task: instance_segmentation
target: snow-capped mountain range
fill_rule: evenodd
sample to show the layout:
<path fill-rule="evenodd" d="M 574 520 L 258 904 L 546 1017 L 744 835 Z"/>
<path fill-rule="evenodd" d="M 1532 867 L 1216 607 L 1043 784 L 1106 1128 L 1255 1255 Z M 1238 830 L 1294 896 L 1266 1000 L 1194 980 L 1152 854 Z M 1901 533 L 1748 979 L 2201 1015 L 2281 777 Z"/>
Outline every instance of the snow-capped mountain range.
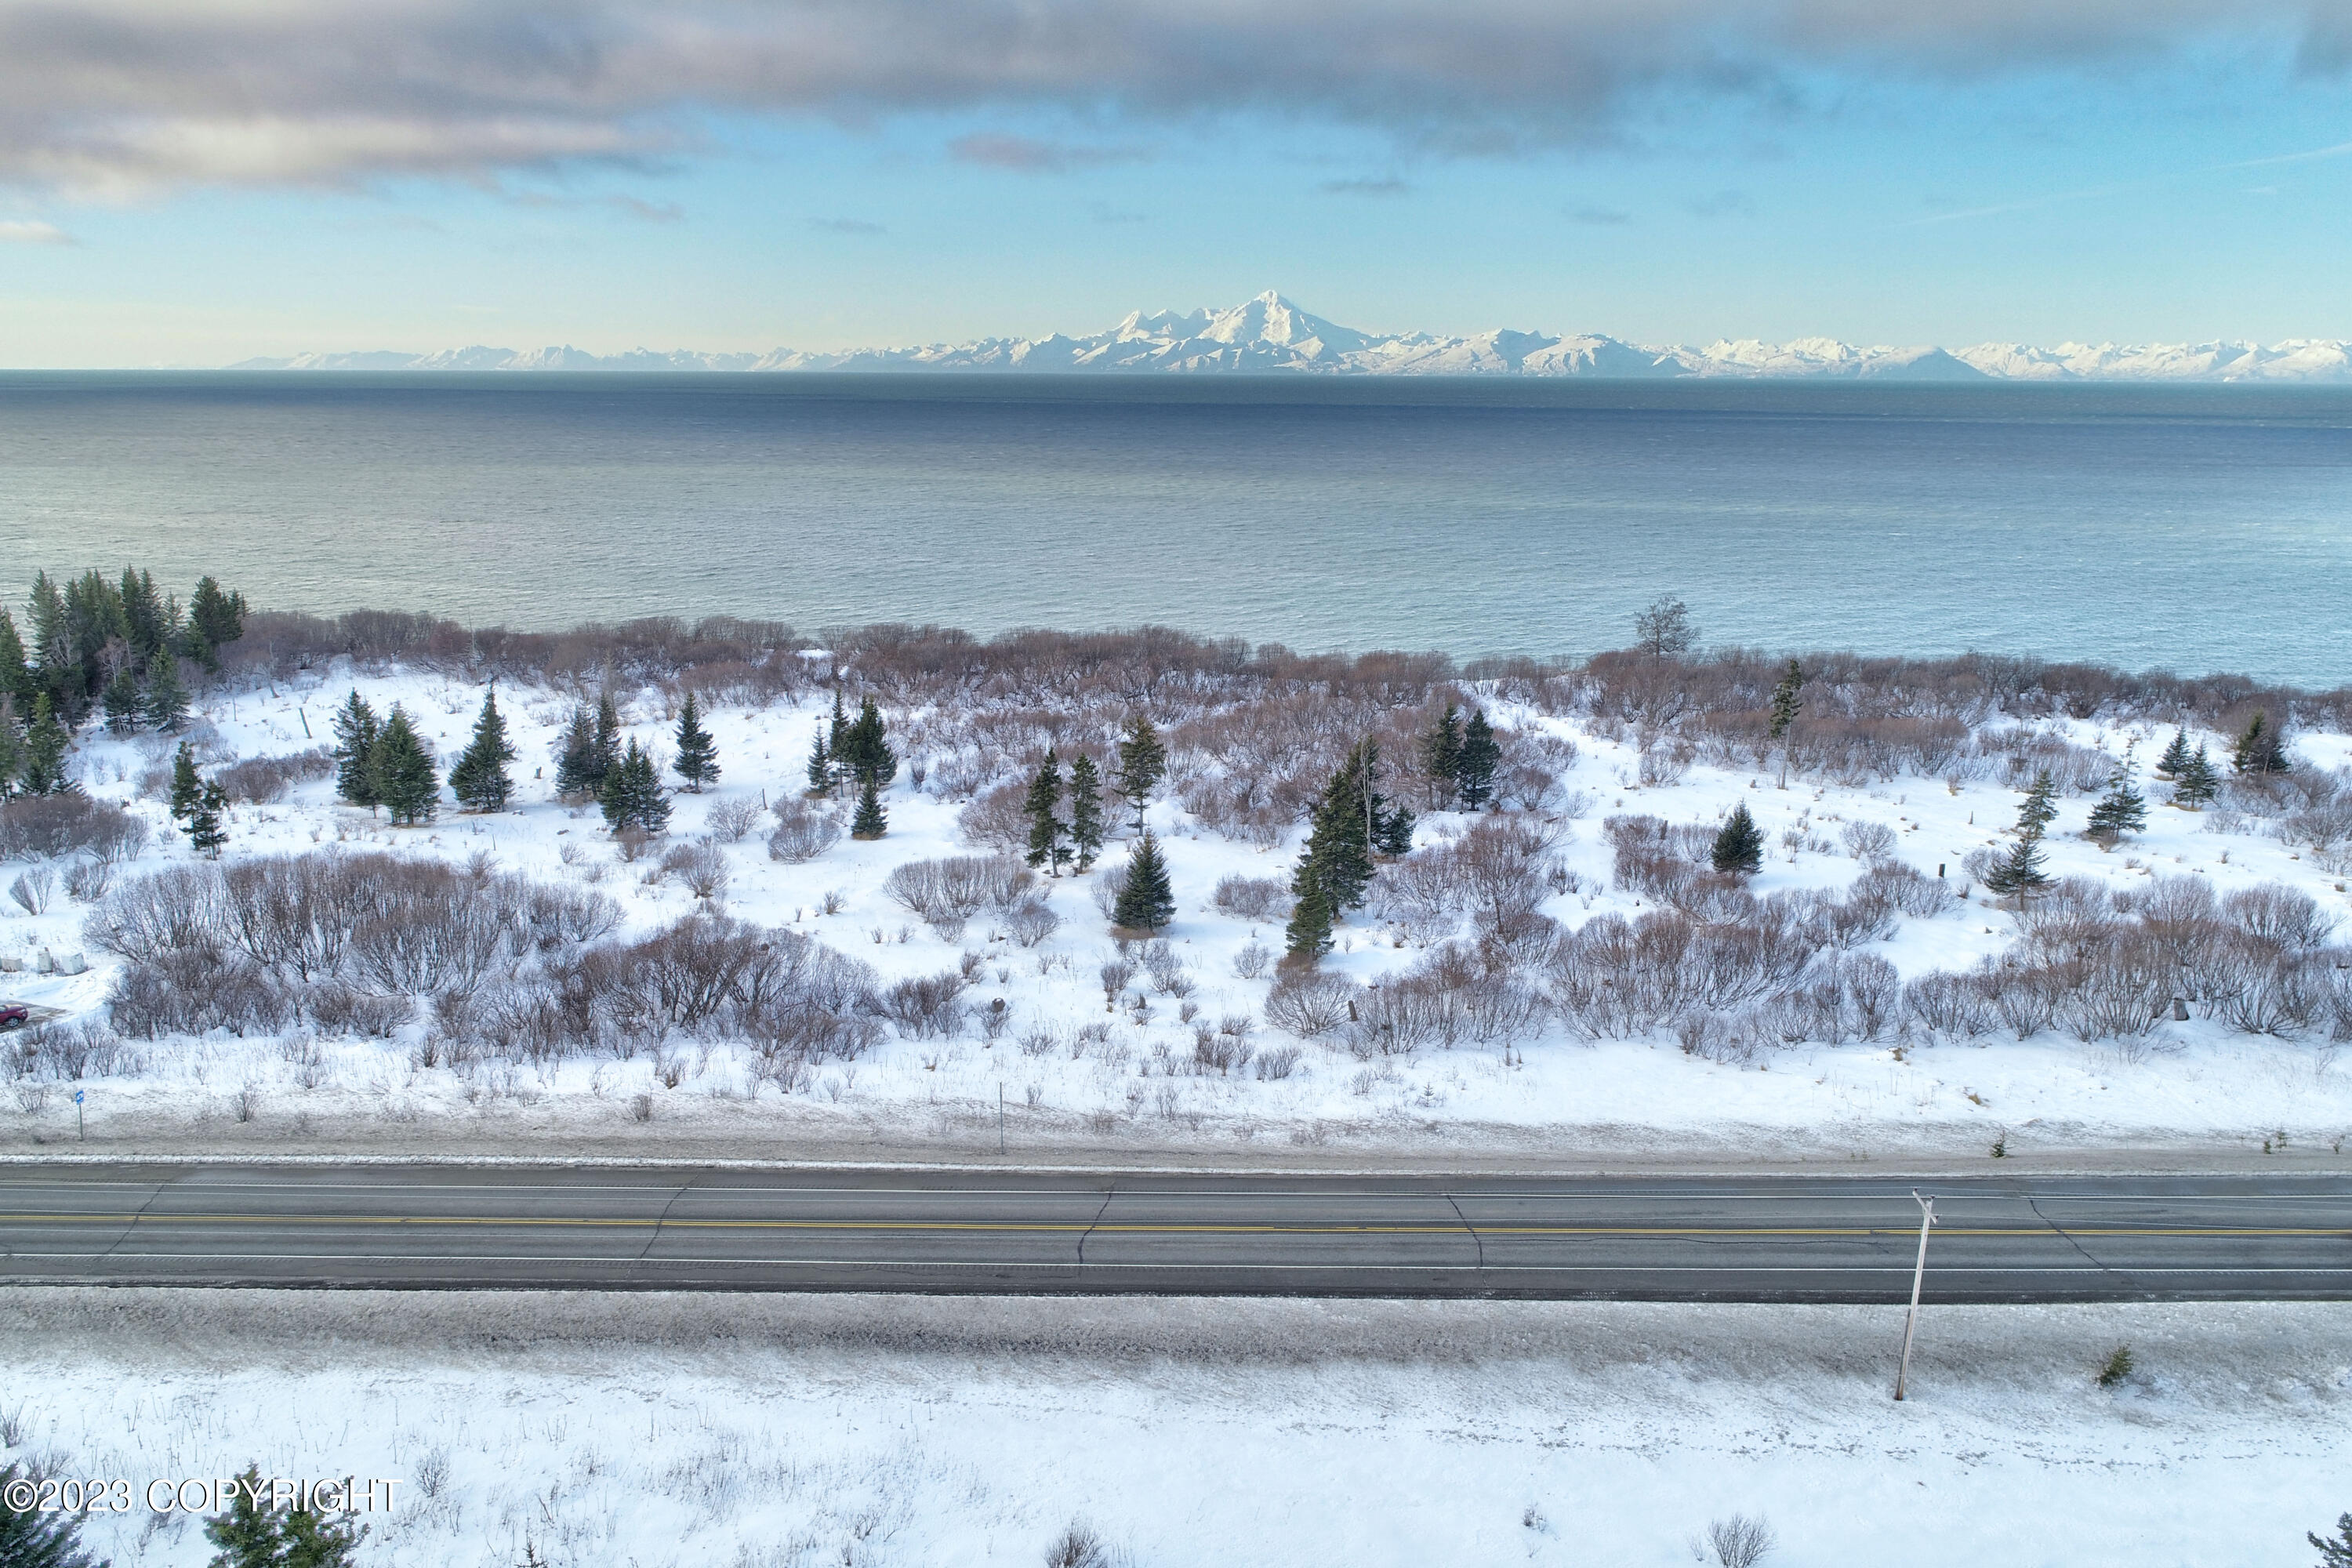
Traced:
<path fill-rule="evenodd" d="M 2053 348 L 1990 342 L 1953 351 L 1929 346 L 1858 346 L 1820 337 L 1779 343 L 1725 339 L 1702 347 L 1640 345 L 1605 335 L 1496 330 L 1463 337 L 1423 333 L 1373 334 L 1338 326 L 1270 290 L 1230 310 L 1130 313 L 1117 328 L 1083 337 L 992 338 L 960 344 L 814 353 L 781 349 L 762 354 L 639 351 L 604 356 L 567 346 L 522 351 L 478 346 L 418 355 L 387 352 L 308 354 L 243 362 L 233 369 L 483 372 L 776 372 L 806 371 L 1311 373 L 1342 374 L 1503 374 L 1595 377 L 1814 377 L 1930 381 L 2008 380 L 2352 381 L 2352 340 L 2292 340 L 2271 345 L 2230 341 L 2195 344 L 2061 344 Z"/>

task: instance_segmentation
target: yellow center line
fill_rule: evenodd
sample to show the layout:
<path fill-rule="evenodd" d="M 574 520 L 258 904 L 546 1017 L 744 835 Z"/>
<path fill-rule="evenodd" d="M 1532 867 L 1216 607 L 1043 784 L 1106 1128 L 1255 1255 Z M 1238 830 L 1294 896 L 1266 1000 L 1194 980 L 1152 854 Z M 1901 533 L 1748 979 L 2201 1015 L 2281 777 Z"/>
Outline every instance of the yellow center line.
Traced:
<path fill-rule="evenodd" d="M 377 1226 L 914 1232 L 1069 1233 L 1162 1235 L 1463 1235 L 1466 1230 L 1482 1236 L 1686 1237 L 1861 1237 L 1916 1236 L 1916 1226 L 1514 1226 L 1440 1224 L 1121 1223 L 843 1219 L 712 1219 L 598 1216 L 553 1217 L 541 1216 L 59 1214 L 0 1214 L 0 1224 L 201 1225 Z M 2352 1237 L 2352 1228 L 2298 1226 L 2067 1226 L 2063 1235 L 2084 1237 Z M 2048 1226 L 1938 1226 L 1938 1236 L 2011 1238 L 2053 1237 L 2063 1233 Z"/>

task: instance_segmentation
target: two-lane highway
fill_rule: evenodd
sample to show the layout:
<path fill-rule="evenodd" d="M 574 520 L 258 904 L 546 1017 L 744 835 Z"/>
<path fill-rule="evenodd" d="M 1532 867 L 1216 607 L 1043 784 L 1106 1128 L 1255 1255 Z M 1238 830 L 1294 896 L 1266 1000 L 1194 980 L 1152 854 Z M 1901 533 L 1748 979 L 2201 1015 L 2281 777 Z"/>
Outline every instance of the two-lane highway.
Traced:
<path fill-rule="evenodd" d="M 1528 1297 L 1786 1301 L 1889 1301 L 1906 1296 L 1919 1223 L 1914 1187 L 1937 1200 L 1927 1291 L 1937 1301 L 2352 1298 L 2352 1181 L 2341 1177 L 1976 1178 L 1918 1183 L 1829 1177 L 1718 1180 L 1038 1174 L 977 1171 L 761 1170 L 525 1166 L 0 1165 L 0 1282 L 300 1287 L 538 1288 Z"/>

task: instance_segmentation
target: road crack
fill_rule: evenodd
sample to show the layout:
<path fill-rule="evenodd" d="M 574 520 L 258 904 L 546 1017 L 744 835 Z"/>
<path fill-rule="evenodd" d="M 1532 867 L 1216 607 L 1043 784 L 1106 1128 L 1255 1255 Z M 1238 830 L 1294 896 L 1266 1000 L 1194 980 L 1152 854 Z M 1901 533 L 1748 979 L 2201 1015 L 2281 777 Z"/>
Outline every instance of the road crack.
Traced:
<path fill-rule="evenodd" d="M 2035 1215 L 2054 1233 L 2066 1240 L 2084 1259 L 2102 1273 L 2112 1274 L 2116 1271 L 2093 1255 L 2063 1226 L 2053 1220 L 2041 1210 L 2037 1199 L 2029 1192 L 2022 1194 Z"/>
<path fill-rule="evenodd" d="M 1457 1218 L 1471 1237 L 1476 1248 L 1476 1268 L 1482 1272 L 1484 1268 L 1483 1239 L 1475 1226 L 1469 1222 L 1455 1197 L 1450 1192 L 1443 1194 L 1455 1214 Z"/>
<path fill-rule="evenodd" d="M 659 1215 L 645 1246 L 635 1262 L 642 1263 L 647 1260 L 651 1251 L 658 1240 L 669 1214 L 676 1205 L 692 1188 L 689 1182 L 679 1186 L 671 1195 Z"/>
<path fill-rule="evenodd" d="M 1101 1206 L 1077 1242 L 1077 1261 L 1082 1267 L 1085 1263 L 1084 1249 L 1087 1240 L 1099 1226 L 1116 1192 L 1115 1181 L 1106 1191 Z"/>

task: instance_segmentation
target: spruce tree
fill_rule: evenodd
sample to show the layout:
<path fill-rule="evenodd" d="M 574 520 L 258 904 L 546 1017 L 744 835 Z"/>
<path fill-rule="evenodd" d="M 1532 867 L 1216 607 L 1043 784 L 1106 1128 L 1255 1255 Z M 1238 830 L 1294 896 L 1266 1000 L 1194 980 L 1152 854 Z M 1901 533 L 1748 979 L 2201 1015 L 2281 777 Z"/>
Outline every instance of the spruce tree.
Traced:
<path fill-rule="evenodd" d="M 1166 774 L 1167 754 L 1163 744 L 1149 717 L 1139 712 L 1130 718 L 1117 749 L 1118 761 L 1113 773 L 1114 789 L 1132 815 L 1135 830 L 1141 832 L 1150 798 Z"/>
<path fill-rule="evenodd" d="M 197 772 L 190 742 L 183 741 L 174 752 L 169 799 L 170 815 L 176 823 L 187 824 L 202 803 L 203 783 Z"/>
<path fill-rule="evenodd" d="M 1374 847 L 1380 854 L 1391 858 L 1401 858 L 1411 853 L 1415 819 L 1412 813 L 1400 802 L 1378 816 L 1375 825 Z"/>
<path fill-rule="evenodd" d="M 26 748 L 24 741 L 18 731 L 9 704 L 0 703 L 0 801 L 5 801 L 17 793 L 24 763 Z"/>
<path fill-rule="evenodd" d="M 189 815 L 186 828 L 193 850 L 215 859 L 227 840 L 226 819 L 228 804 L 225 791 L 217 782 L 208 782 L 203 787 L 195 805 Z"/>
<path fill-rule="evenodd" d="M 250 1466 L 236 1485 L 227 1508 L 205 1521 L 205 1539 L 218 1549 L 207 1568 L 352 1568 L 357 1546 L 367 1530 L 347 1517 L 335 1517 L 295 1501 L 278 1508 L 263 1501 L 270 1490 L 255 1466 Z"/>
<path fill-rule="evenodd" d="M 720 771 L 716 759 L 716 745 L 711 734 L 701 726 L 697 695 L 690 688 L 686 693 L 677 723 L 673 769 L 686 783 L 690 793 L 698 793 L 705 784 L 716 782 Z"/>
<path fill-rule="evenodd" d="M 848 773 L 846 753 L 849 744 L 850 722 L 845 711 L 841 689 L 835 686 L 826 740 L 826 750 L 832 770 L 831 787 L 837 790 L 852 782 Z"/>
<path fill-rule="evenodd" d="M 1070 837 L 1077 871 L 1087 872 L 1104 847 L 1105 836 L 1098 771 L 1091 757 L 1083 752 L 1073 761 L 1069 787 L 1070 815 Z"/>
<path fill-rule="evenodd" d="M 1155 933 L 1173 921 L 1175 907 L 1168 869 L 1157 840 L 1147 826 L 1129 861 L 1126 880 L 1114 905 L 1113 922 L 1120 929 Z"/>
<path fill-rule="evenodd" d="M 856 839 L 873 840 L 884 837 L 887 831 L 887 817 L 879 797 L 878 784 L 870 776 L 863 780 L 856 806 L 851 825 L 851 837 Z"/>
<path fill-rule="evenodd" d="M 2158 776 L 2168 780 L 2177 776 L 2188 763 L 2190 755 L 2187 743 L 2184 727 L 2176 730 L 2176 733 L 2159 758 L 2155 770 Z"/>
<path fill-rule="evenodd" d="M 1285 931 L 1286 953 L 1292 959 L 1312 961 L 1331 949 L 1334 914 L 1319 882 L 1305 881 Z"/>
<path fill-rule="evenodd" d="M 79 1533 L 85 1518 L 84 1512 L 47 1511 L 0 1505 L 0 1568 L 107 1568 L 103 1563 L 96 1563 L 79 1547 Z M 37 1479 L 13 1461 L 0 1469 L 0 1494 L 12 1492 L 18 1482 Z"/>
<path fill-rule="evenodd" d="M 22 794 L 43 796 L 65 792 L 68 786 L 66 766 L 66 756 L 70 736 L 65 725 L 57 718 L 49 693 L 45 690 L 36 695 L 32 721 L 26 731 L 20 770 Z"/>
<path fill-rule="evenodd" d="M 2237 741 L 2233 752 L 2233 768 L 2238 773 L 2257 775 L 2284 773 L 2289 768 L 2283 725 L 2272 723 L 2264 710 L 2257 710 Z"/>
<path fill-rule="evenodd" d="M 806 767 L 807 793 L 810 796 L 819 796 L 830 791 L 835 784 L 835 770 L 832 753 L 828 746 L 824 724 L 821 721 L 816 726 L 810 758 Z"/>
<path fill-rule="evenodd" d="M 2124 834 L 2143 831 L 2147 817 L 2145 799 L 2136 788 L 2127 770 L 2119 769 L 2111 782 L 2107 794 L 2095 805 L 2090 814 L 2087 831 L 2089 837 L 2104 845 L 2114 845 Z"/>
<path fill-rule="evenodd" d="M 1429 806 L 1435 810 L 1458 784 L 1463 737 L 1458 707 L 1448 701 L 1439 718 L 1421 739 L 1423 764 L 1430 781 Z"/>
<path fill-rule="evenodd" d="M 208 575 L 201 577 L 189 601 L 184 643 L 188 655 L 212 672 L 219 669 L 218 648 L 241 639 L 246 605 L 242 594 L 224 592 L 215 579 Z"/>
<path fill-rule="evenodd" d="M 383 802 L 374 773 L 375 750 L 383 727 L 370 705 L 353 689 L 331 722 L 335 743 L 332 753 L 337 764 L 336 784 L 337 795 L 350 805 L 368 806 L 372 811 Z"/>
<path fill-rule="evenodd" d="M 1791 746 L 1789 739 L 1794 723 L 1802 712 L 1801 688 L 1805 680 L 1800 662 L 1791 657 L 1771 697 L 1769 713 L 1768 729 L 1769 739 L 1781 744 L 1781 769 L 1779 781 L 1781 787 L 1786 787 Z"/>
<path fill-rule="evenodd" d="M 2049 769 L 2040 769 L 2020 808 L 2016 832 L 2023 837 L 2039 839 L 2057 813 L 2055 802 L 2056 785 Z"/>
<path fill-rule="evenodd" d="M 127 659 L 118 668 L 106 686 L 102 700 L 106 726 L 110 732 L 120 735 L 134 734 L 141 726 L 142 701 L 138 681 Z"/>
<path fill-rule="evenodd" d="M 394 826 L 406 826 L 432 820 L 437 813 L 439 781 L 436 768 L 403 707 L 395 702 L 383 724 L 372 752 L 370 770 L 375 792 Z"/>
<path fill-rule="evenodd" d="M 1026 863 L 1033 868 L 1044 868 L 1055 877 L 1069 853 L 1064 840 L 1067 830 L 1058 815 L 1058 805 L 1063 790 L 1056 752 L 1050 745 L 1024 800 L 1024 811 L 1030 823 Z"/>
<path fill-rule="evenodd" d="M 147 665 L 148 683 L 145 700 L 144 719 L 149 727 L 163 733 L 175 733 L 184 724 L 189 704 L 189 694 L 178 673 L 176 656 L 166 647 L 151 657 Z"/>
<path fill-rule="evenodd" d="M 26 650 L 12 615 L 4 607 L 0 607 L 0 700 L 13 699 L 17 713 L 30 711 L 36 685 L 32 671 L 27 664 Z"/>
<path fill-rule="evenodd" d="M 1500 759 L 1499 746 L 1482 710 L 1474 710 L 1465 725 L 1457 774 L 1460 795 L 1465 807 L 1474 811 L 1485 805 L 1492 796 L 1494 777 Z"/>
<path fill-rule="evenodd" d="M 1293 880 L 1293 892 L 1302 901 L 1317 890 L 1331 920 L 1363 901 L 1364 890 L 1371 877 L 1370 844 L 1362 798 L 1363 777 L 1359 754 L 1353 754 L 1332 777 L 1318 805 Z"/>
<path fill-rule="evenodd" d="M 2309 1544 L 2322 1553 L 2315 1568 L 2352 1568 L 2352 1511 L 2339 1516 L 2336 1525 L 2336 1531 L 2333 1538 L 2322 1538 L 2315 1532 L 2305 1532 Z"/>
<path fill-rule="evenodd" d="M 599 800 L 608 828 L 616 834 L 633 826 L 656 835 L 665 831 L 672 808 L 661 787 L 658 769 L 652 755 L 632 737 L 624 753 L 605 776 Z"/>
<path fill-rule="evenodd" d="M 2214 799 L 2219 790 L 2219 779 L 2203 745 L 2181 767 L 2177 777 L 2174 792 L 2174 804 L 2188 809 L 2198 809 Z"/>
<path fill-rule="evenodd" d="M 1764 837 L 1744 801 L 1739 803 L 1715 837 L 1710 860 L 1714 870 L 1719 874 L 1754 875 L 1761 869 Z"/>
<path fill-rule="evenodd" d="M 509 742 L 503 720 L 496 707 L 494 684 L 487 695 L 469 743 L 450 770 L 447 782 L 463 809 L 485 813 L 505 809 L 513 785 L 506 766 L 515 759 L 515 750 Z"/>
<path fill-rule="evenodd" d="M 608 689 L 600 692 L 594 719 L 589 781 L 591 790 L 600 795 L 610 773 L 620 762 L 622 755 L 621 728 L 614 699 Z"/>
<path fill-rule="evenodd" d="M 2049 879 L 2044 870 L 2040 834 L 2021 837 L 2003 861 L 1985 877 L 1986 888 L 1999 896 L 2026 895 L 2044 886 Z"/>
<path fill-rule="evenodd" d="M 76 662 L 63 594 L 43 570 L 37 574 L 28 602 L 28 626 L 32 638 L 31 665 L 37 691 L 47 691 L 54 706 L 72 699 Z"/>
<path fill-rule="evenodd" d="M 878 791 L 895 779 L 899 763 L 894 751 L 887 744 L 885 722 L 872 696 L 864 698 L 857 718 L 845 730 L 843 742 L 835 749 L 836 761 L 861 787 L 870 782 Z"/>
<path fill-rule="evenodd" d="M 555 794 L 562 801 L 580 801 L 596 796 L 601 781 L 595 716 L 584 705 L 575 704 L 568 716 L 556 755 Z"/>
<path fill-rule="evenodd" d="M 135 572 L 126 564 L 118 591 L 124 606 L 128 642 L 142 661 L 150 661 L 167 646 L 168 624 L 164 608 L 150 573 Z"/>

